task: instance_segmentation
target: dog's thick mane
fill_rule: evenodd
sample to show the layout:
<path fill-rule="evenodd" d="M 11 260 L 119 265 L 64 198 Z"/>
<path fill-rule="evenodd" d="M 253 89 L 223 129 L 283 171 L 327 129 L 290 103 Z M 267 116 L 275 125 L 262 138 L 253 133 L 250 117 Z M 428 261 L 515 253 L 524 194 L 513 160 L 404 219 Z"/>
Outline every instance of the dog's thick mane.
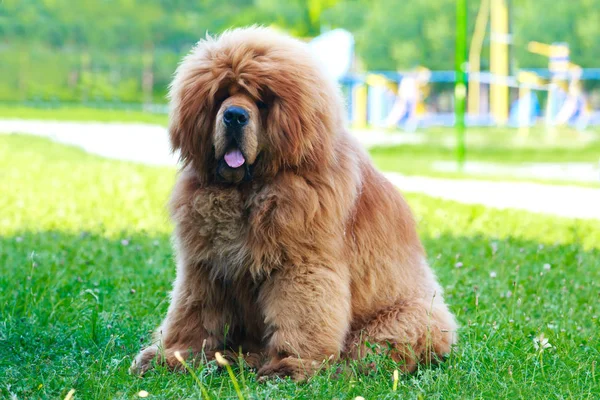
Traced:
<path fill-rule="evenodd" d="M 169 132 L 173 149 L 179 152 L 183 164 L 193 164 L 200 180 L 206 183 L 211 180 L 211 169 L 215 162 L 212 145 L 212 133 L 216 111 L 233 84 L 256 99 L 267 103 L 268 114 L 266 124 L 267 150 L 254 170 L 255 175 L 272 175 L 285 168 L 301 172 L 326 167 L 334 160 L 335 134 L 344 129 L 344 123 L 341 119 L 342 100 L 339 91 L 325 75 L 322 68 L 313 58 L 304 44 L 284 35 L 266 35 L 267 28 L 253 27 L 245 29 L 228 31 L 216 38 L 209 37 L 199 42 L 184 59 L 177 70 L 169 93 L 171 104 Z"/>

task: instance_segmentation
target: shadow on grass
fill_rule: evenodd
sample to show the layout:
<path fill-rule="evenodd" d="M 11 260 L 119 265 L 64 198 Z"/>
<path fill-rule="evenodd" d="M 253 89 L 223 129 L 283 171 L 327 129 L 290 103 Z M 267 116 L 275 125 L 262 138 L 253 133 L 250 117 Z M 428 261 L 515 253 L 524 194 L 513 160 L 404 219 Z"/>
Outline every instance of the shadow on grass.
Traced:
<path fill-rule="evenodd" d="M 0 397 L 38 398 L 63 397 L 72 386 L 81 398 L 126 398 L 144 389 L 160 398 L 180 398 L 199 393 L 190 377 L 161 369 L 143 379 L 129 376 L 127 370 L 132 358 L 142 345 L 149 342 L 150 334 L 164 315 L 175 270 L 169 236 L 139 233 L 110 238 L 94 233 L 73 234 L 53 231 L 40 233 L 24 232 L 0 239 Z M 423 238 L 432 265 L 446 290 L 446 298 L 461 323 L 460 344 L 442 368 L 420 370 L 418 374 L 401 378 L 399 391 L 405 395 L 444 397 L 466 394 L 500 393 L 524 396 L 557 386 L 572 396 L 588 393 L 593 378 L 584 374 L 599 355 L 597 307 L 600 277 L 600 254 L 597 250 L 585 251 L 577 245 L 542 246 L 535 242 L 511 238 L 499 240 L 483 236 L 460 237 L 446 236 Z M 323 398 L 365 396 L 383 397 L 391 395 L 390 377 L 393 366 L 389 360 L 379 360 L 381 367 L 373 376 L 331 380 L 327 373 L 302 386 L 287 382 L 258 385 L 252 373 L 237 370 L 246 394 L 261 398 L 273 397 Z M 207 369 L 200 376 L 215 398 L 236 396 L 227 376 Z M 532 338 L 544 331 L 554 347 L 548 351 L 542 366 L 533 346 Z M 544 380 L 535 381 L 536 374 L 547 376 Z"/>

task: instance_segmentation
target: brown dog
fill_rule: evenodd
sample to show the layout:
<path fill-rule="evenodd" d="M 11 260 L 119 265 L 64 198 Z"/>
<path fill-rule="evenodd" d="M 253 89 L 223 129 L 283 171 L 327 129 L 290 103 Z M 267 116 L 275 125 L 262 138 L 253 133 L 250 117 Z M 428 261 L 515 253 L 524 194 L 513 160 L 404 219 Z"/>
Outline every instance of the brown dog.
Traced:
<path fill-rule="evenodd" d="M 345 130 L 341 97 L 333 80 L 328 80 L 303 43 L 265 28 L 236 29 L 200 42 L 183 61 L 177 71 L 170 92 L 172 110 L 169 130 L 173 146 L 180 153 L 183 164 L 169 207 L 176 227 L 177 274 L 167 315 L 156 333 L 155 344 L 143 350 L 136 358 L 131 370 L 142 373 L 151 368 L 154 358 L 174 368 L 179 365 L 174 354 L 177 350 L 188 357 L 213 357 L 215 351 L 242 349 L 249 364 L 258 368 L 260 376 L 289 376 L 297 380 L 305 379 L 320 368 L 325 360 L 360 357 L 375 348 L 364 343 L 379 344 L 409 372 L 420 362 L 434 361 L 451 350 L 457 325 L 444 302 L 441 289 L 427 263 L 409 208 L 398 191 L 374 168 L 367 155 Z"/>

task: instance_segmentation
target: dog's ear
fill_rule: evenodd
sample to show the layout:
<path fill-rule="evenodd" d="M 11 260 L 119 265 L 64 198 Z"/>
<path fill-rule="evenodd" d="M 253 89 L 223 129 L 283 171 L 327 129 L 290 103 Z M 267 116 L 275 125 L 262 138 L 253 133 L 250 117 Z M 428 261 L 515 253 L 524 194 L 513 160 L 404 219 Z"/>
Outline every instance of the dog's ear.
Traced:
<path fill-rule="evenodd" d="M 268 138 L 273 149 L 273 155 L 279 164 L 291 166 L 296 169 L 317 169 L 333 161 L 334 150 L 333 145 L 334 136 L 343 129 L 343 122 L 337 120 L 340 113 L 338 106 L 339 100 L 336 91 L 326 81 L 316 74 L 313 66 L 300 63 L 296 65 L 285 65 L 285 61 L 279 61 L 279 69 L 271 73 L 272 90 L 276 94 L 270 104 L 267 122 Z"/>
<path fill-rule="evenodd" d="M 212 110 L 212 102 L 203 89 L 201 85 L 195 82 L 190 82 L 188 86 L 184 86 L 179 88 L 174 85 L 179 82 L 174 81 L 171 91 L 171 95 L 169 122 L 169 133 L 172 149 L 174 151 L 179 151 L 181 160 L 185 163 L 192 162 L 194 157 L 202 155 L 202 149 L 203 139 L 210 139 L 211 127 L 210 123 Z"/>
<path fill-rule="evenodd" d="M 212 136 L 215 114 L 215 98 L 222 80 L 215 79 L 213 72 L 208 64 L 199 60 L 193 60 L 189 55 L 177 70 L 169 91 L 170 105 L 169 125 L 168 129 L 173 152 L 179 152 L 180 159 L 183 165 L 193 164 L 200 179 L 208 178 L 210 168 L 214 159 L 212 144 Z"/>

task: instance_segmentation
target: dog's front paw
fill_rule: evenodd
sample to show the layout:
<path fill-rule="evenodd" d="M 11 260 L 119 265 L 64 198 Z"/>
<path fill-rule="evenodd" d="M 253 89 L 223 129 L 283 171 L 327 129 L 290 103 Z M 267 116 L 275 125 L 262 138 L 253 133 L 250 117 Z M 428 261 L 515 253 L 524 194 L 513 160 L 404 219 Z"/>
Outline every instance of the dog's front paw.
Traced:
<path fill-rule="evenodd" d="M 153 368 L 153 360 L 157 357 L 159 349 L 157 345 L 153 345 L 141 351 L 135 358 L 131 365 L 129 370 L 131 374 L 142 375 L 150 369 Z"/>
<path fill-rule="evenodd" d="M 283 378 L 288 377 L 297 382 L 305 381 L 317 372 L 321 367 L 323 363 L 305 360 L 293 357 L 288 357 L 278 360 L 273 360 L 261 368 L 258 372 L 259 381 L 263 382 L 276 377 Z"/>
<path fill-rule="evenodd" d="M 198 362 L 202 362 L 199 353 L 196 353 L 190 350 L 179 350 L 175 348 L 164 349 L 156 345 L 153 345 L 141 351 L 135 358 L 130 368 L 130 373 L 135 374 L 142 375 L 149 370 L 158 364 L 165 366 L 173 371 L 185 371 L 186 367 L 184 365 L 185 360 L 187 360 L 187 364 L 193 367 Z"/>

